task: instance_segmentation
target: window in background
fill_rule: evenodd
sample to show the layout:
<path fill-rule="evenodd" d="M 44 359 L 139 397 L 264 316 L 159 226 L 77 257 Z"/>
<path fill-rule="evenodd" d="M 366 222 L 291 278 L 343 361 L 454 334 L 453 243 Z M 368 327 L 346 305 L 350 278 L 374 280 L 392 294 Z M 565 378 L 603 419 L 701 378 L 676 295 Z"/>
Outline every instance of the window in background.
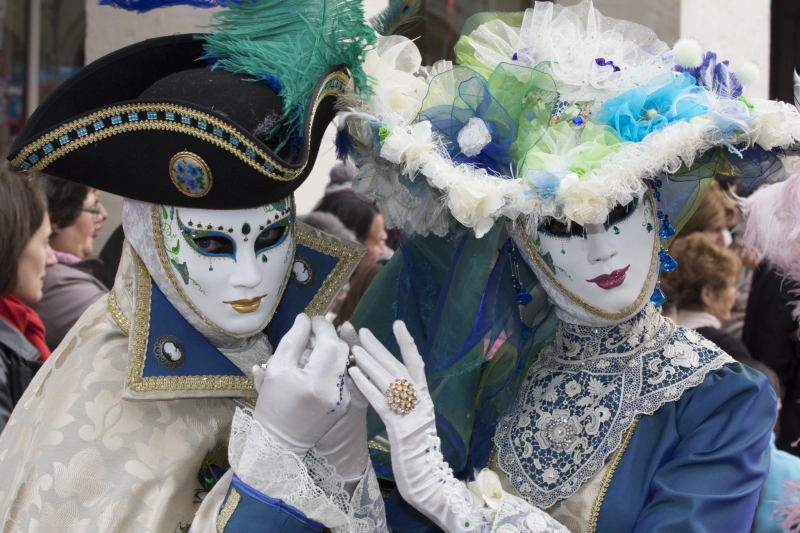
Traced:
<path fill-rule="evenodd" d="M 84 65 L 85 19 L 85 0 L 0 0 L 0 153 L 3 157 L 33 109 L 62 82 Z M 36 86 L 30 87 L 32 81 Z"/>
<path fill-rule="evenodd" d="M 83 67 L 84 63 L 85 36 L 86 20 L 84 0 L 41 0 L 41 43 L 39 85 L 39 97 L 41 102 L 62 82 Z"/>
<path fill-rule="evenodd" d="M 0 0 L 0 156 L 5 153 L 24 122 L 24 89 L 26 77 L 27 31 L 27 0 Z"/>
<path fill-rule="evenodd" d="M 792 103 L 794 102 L 793 72 L 796 68 L 800 73 L 800 2 L 796 0 L 773 0 L 771 12 L 771 53 L 770 76 L 770 98 Z"/>

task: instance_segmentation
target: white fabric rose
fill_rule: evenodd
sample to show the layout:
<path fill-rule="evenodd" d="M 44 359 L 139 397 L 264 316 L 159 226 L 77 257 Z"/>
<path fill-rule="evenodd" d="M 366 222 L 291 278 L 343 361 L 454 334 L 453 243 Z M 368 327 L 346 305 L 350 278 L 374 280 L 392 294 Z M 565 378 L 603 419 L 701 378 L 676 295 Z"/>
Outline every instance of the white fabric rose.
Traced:
<path fill-rule="evenodd" d="M 494 510 L 499 510 L 503 493 L 501 481 L 496 473 L 487 468 L 480 471 L 475 480 L 469 484 L 469 489 L 475 494 L 482 499 L 488 507 Z"/>
<path fill-rule="evenodd" d="M 374 93 L 370 98 L 371 109 L 378 117 L 393 112 L 401 115 L 406 121 L 411 121 L 419 111 L 427 91 L 427 83 L 414 75 L 419 70 L 422 60 L 418 49 L 414 43 L 405 37 L 397 36 L 381 37 L 377 46 L 366 53 L 362 66 L 364 71 L 370 78 L 370 86 Z"/>
<path fill-rule="evenodd" d="M 434 147 L 432 130 L 430 122 L 426 121 L 417 123 L 407 127 L 403 120 L 397 117 L 391 117 L 395 120 L 386 120 L 386 126 L 391 134 L 386 138 L 380 153 L 382 157 L 395 164 L 405 164 L 409 174 L 414 175 L 429 159 L 428 155 Z"/>
<path fill-rule="evenodd" d="M 558 194 L 559 201 L 563 206 L 564 213 L 574 222 L 581 224 L 600 224 L 605 220 L 608 214 L 608 202 L 603 193 L 603 189 L 599 184 L 581 180 L 576 173 L 569 173 L 560 183 Z"/>
<path fill-rule="evenodd" d="M 768 101 L 752 99 L 752 103 L 755 105 L 758 114 L 756 121 L 758 126 L 754 128 L 753 142 L 757 144 L 766 150 L 771 150 L 775 147 L 786 147 L 800 140 L 800 114 L 794 106 L 780 101 Z"/>
<path fill-rule="evenodd" d="M 475 231 L 476 237 L 480 238 L 491 229 L 495 219 L 500 215 L 499 211 L 503 206 L 504 191 L 489 181 L 501 181 L 490 178 L 484 180 L 475 180 L 468 184 L 457 181 L 450 182 L 448 205 L 453 216 L 461 223 Z"/>
<path fill-rule="evenodd" d="M 457 140 L 460 148 L 463 154 L 469 157 L 474 157 L 478 155 L 486 145 L 490 143 L 492 139 L 491 134 L 486 124 L 481 118 L 473 117 L 468 122 L 458 133 Z"/>

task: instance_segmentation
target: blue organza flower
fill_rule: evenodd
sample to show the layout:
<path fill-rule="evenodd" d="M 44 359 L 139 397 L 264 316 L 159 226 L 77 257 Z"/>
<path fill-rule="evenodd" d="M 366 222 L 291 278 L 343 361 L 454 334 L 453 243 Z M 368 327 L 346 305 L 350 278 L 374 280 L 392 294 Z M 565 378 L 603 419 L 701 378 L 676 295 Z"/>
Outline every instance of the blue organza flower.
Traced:
<path fill-rule="evenodd" d="M 714 94 L 721 98 L 734 99 L 742 95 L 743 88 L 736 75 L 730 71 L 728 60 L 718 61 L 715 53 L 711 52 L 707 52 L 702 64 L 698 67 L 694 68 L 687 68 L 676 66 L 675 71 L 688 73 L 694 77 L 698 85 L 707 87 L 714 92 Z"/>
<path fill-rule="evenodd" d="M 530 193 L 539 196 L 542 200 L 555 199 L 561 182 L 568 172 L 564 171 L 557 174 L 544 170 L 529 170 L 525 178 L 531 187 Z"/>
<path fill-rule="evenodd" d="M 690 119 L 705 114 L 708 108 L 702 95 L 706 88 L 698 86 L 694 77 L 687 73 L 682 73 L 667 84 L 658 86 L 654 90 L 655 82 L 632 89 L 608 101 L 596 116 L 596 120 L 614 128 L 624 141 L 641 142 L 648 134 L 662 129 L 671 123 Z M 661 76 L 657 80 L 664 80 Z"/>
<path fill-rule="evenodd" d="M 508 152 L 516 132 L 516 125 L 511 116 L 491 94 L 485 81 L 477 75 L 460 82 L 457 96 L 453 105 L 439 105 L 422 110 L 417 117 L 419 121 L 429 120 L 433 130 L 445 138 L 450 157 L 457 163 L 465 163 L 474 164 L 503 175 L 510 175 L 510 167 L 513 160 Z M 465 137 L 470 139 L 465 145 Z"/>

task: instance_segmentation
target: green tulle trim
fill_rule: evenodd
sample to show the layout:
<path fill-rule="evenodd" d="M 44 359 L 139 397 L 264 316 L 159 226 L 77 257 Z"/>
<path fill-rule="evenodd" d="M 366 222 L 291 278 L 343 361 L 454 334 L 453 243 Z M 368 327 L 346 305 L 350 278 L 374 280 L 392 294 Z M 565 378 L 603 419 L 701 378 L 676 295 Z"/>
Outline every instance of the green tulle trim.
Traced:
<path fill-rule="evenodd" d="M 587 176 L 591 171 L 600 169 L 604 164 L 607 157 L 621 149 L 626 144 L 621 141 L 613 129 L 607 126 L 588 123 L 580 130 L 576 129 L 566 122 L 560 122 L 548 129 L 544 136 L 528 152 L 520 167 L 521 175 L 525 175 L 528 170 L 555 169 L 562 169 L 566 163 L 567 171 L 576 173 L 580 177 Z"/>
<path fill-rule="evenodd" d="M 478 13 L 468 18 L 462 30 L 461 35 L 454 48 L 457 64 L 464 66 L 468 66 L 481 74 L 487 80 L 492 74 L 492 69 L 488 68 L 475 58 L 475 51 L 473 47 L 469 42 L 469 36 L 480 26 L 484 24 L 489 24 L 491 28 L 495 25 L 499 27 L 500 23 L 504 23 L 510 27 L 515 28 L 521 28 L 524 15 L 524 12 L 485 12 Z"/>
<path fill-rule="evenodd" d="M 204 37 L 205 59 L 214 62 L 214 68 L 223 68 L 231 73 L 242 74 L 267 83 L 281 96 L 288 125 L 288 138 L 300 134 L 305 121 L 308 103 L 314 88 L 324 71 L 333 66 L 344 65 L 350 70 L 356 91 L 369 95 L 366 75 L 362 68 L 365 48 L 376 43 L 376 34 L 365 20 L 361 0 L 295 0 L 288 2 L 281 0 L 242 0 L 238 3 L 228 2 L 227 9 L 213 14 L 210 28 L 214 32 Z"/>

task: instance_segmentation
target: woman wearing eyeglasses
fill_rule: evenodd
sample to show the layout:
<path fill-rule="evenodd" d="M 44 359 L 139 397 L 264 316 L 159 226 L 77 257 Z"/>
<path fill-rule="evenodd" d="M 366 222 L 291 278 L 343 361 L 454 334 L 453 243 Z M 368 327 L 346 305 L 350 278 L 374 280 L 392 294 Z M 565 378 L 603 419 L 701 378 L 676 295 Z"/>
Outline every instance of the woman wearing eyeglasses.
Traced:
<path fill-rule="evenodd" d="M 54 351 L 69 330 L 88 307 L 109 291 L 93 274 L 103 264 L 92 256 L 94 241 L 108 216 L 100 200 L 100 191 L 89 187 L 50 176 L 42 175 L 47 197 L 52 234 L 50 242 L 58 262 L 47 269 L 43 290 L 43 298 L 32 306 L 42 319 L 46 328 L 46 341 L 49 348 Z"/>

